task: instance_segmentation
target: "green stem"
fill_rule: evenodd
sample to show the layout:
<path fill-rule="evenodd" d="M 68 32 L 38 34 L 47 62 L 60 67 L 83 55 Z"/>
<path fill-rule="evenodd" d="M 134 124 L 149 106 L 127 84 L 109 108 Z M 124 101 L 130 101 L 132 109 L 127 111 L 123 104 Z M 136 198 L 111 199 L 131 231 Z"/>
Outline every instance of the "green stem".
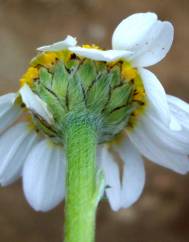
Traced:
<path fill-rule="evenodd" d="M 96 183 L 96 153 L 97 137 L 95 128 L 89 120 L 85 119 L 75 118 L 77 119 L 72 118 L 67 121 L 65 131 L 65 144 L 67 160 L 67 176 L 66 180 L 67 182 L 66 186 L 67 192 L 66 191 L 65 210 L 65 233 L 64 242 L 93 242 L 95 233 L 95 221 L 96 209 L 99 198 L 100 195 Z"/>

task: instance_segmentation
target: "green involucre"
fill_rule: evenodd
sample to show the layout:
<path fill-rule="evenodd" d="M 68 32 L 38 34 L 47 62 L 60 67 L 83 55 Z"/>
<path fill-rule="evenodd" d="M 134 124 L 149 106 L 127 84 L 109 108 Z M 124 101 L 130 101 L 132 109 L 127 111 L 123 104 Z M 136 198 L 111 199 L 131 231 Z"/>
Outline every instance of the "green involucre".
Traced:
<path fill-rule="evenodd" d="M 39 79 L 35 81 L 32 88 L 34 92 L 38 94 L 42 100 L 46 102 L 49 110 L 52 114 L 54 118 L 54 123 L 50 128 L 44 127 L 44 132 L 48 135 L 53 132 L 57 142 L 61 142 L 62 138 L 62 129 L 64 129 L 64 124 L 66 116 L 71 113 L 87 115 L 93 117 L 93 122 L 96 122 L 98 137 L 98 143 L 101 143 L 110 140 L 123 129 L 127 126 L 131 114 L 138 106 L 138 104 L 132 100 L 134 89 L 134 83 L 121 79 L 121 65 L 118 64 L 111 68 L 103 62 L 99 62 L 87 59 L 79 59 L 76 57 L 65 63 L 61 60 L 57 61 L 53 68 L 49 69 L 42 67 L 40 69 Z"/>

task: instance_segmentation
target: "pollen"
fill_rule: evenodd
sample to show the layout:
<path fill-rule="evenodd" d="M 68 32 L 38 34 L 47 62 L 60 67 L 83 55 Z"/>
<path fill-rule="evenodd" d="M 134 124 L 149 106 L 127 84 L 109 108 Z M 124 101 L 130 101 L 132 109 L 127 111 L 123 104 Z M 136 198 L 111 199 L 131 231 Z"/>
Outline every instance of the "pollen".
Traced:
<path fill-rule="evenodd" d="M 53 52 L 45 52 L 43 53 L 42 53 L 38 55 L 31 60 L 31 64 L 34 68 L 35 67 L 39 65 L 41 65 L 47 68 L 48 68 L 52 67 L 55 63 L 57 58 L 58 58 L 57 53 Z"/>
<path fill-rule="evenodd" d="M 61 60 L 65 63 L 67 63 L 71 58 L 72 54 L 73 53 L 68 50 L 64 50 L 62 51 L 56 52 L 57 58 Z"/>
<path fill-rule="evenodd" d="M 122 66 L 122 70 L 121 74 L 123 79 L 129 80 L 129 81 L 136 78 L 137 77 L 137 73 L 136 69 L 132 67 L 129 63 L 125 62 L 123 62 Z"/>
<path fill-rule="evenodd" d="M 131 115 L 128 123 L 128 127 L 126 127 L 130 130 L 134 129 L 133 128 L 137 123 L 140 117 L 145 111 L 148 103 L 147 102 L 147 98 L 143 84 L 142 80 L 139 74 L 137 72 L 136 78 L 131 80 L 134 84 L 135 88 L 133 93 L 132 102 L 136 104 L 138 107 L 133 111 Z"/>
<path fill-rule="evenodd" d="M 119 61 L 115 60 L 117 61 L 107 62 L 106 64 L 109 69 L 110 69 L 119 64 L 121 62 Z"/>
<path fill-rule="evenodd" d="M 29 86 L 32 86 L 34 79 L 38 78 L 39 77 L 39 73 L 37 68 L 33 67 L 29 67 L 25 73 L 20 80 L 20 86 L 22 86 L 27 83 Z"/>
<path fill-rule="evenodd" d="M 89 45 L 91 44 L 85 44 L 81 46 L 84 48 L 92 49 L 103 50 L 97 45 L 93 44 Z"/>

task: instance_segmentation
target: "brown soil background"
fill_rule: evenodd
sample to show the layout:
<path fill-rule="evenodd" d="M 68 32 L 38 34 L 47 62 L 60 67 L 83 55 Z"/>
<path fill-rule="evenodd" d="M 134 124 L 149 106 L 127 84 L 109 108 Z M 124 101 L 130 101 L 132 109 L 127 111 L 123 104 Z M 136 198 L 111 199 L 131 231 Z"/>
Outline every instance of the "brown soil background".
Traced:
<path fill-rule="evenodd" d="M 188 45 L 189 41 L 189 1 L 185 0 L 115 0 L 17 0 L 0 0 L 0 94 L 10 91 L 15 91 L 18 87 L 18 80 L 26 68 L 29 61 L 36 53 L 35 48 L 41 45 L 63 39 L 68 33 L 78 37 L 79 43 L 96 43 L 110 49 L 112 31 L 121 20 L 132 13 L 146 11 L 154 11 L 158 13 L 161 19 L 171 20 L 175 27 L 175 41 L 172 49 L 166 59 L 152 69 L 160 78 L 168 93 L 171 93 L 189 101 L 189 65 L 188 61 L 189 53 Z M 141 198 L 132 208 L 113 213 L 106 202 L 102 202 L 98 210 L 97 227 L 97 242 L 178 242 L 189 242 L 189 195 L 188 191 L 189 183 L 189 176 L 181 176 L 146 161 L 146 168 L 147 177 L 145 189 Z M 63 224 L 63 204 L 50 212 L 46 213 L 38 213 L 32 210 L 26 202 L 24 198 L 20 182 L 0 190 L 0 242 L 61 242 L 63 234 L 62 230 Z"/>

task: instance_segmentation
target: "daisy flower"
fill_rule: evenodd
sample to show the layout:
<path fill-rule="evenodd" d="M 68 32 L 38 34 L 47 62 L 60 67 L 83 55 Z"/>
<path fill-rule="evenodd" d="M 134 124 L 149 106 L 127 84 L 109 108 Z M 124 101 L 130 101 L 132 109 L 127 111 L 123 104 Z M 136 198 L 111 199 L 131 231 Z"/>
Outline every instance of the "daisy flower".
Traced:
<path fill-rule="evenodd" d="M 187 103 L 175 97 L 166 94 L 158 78 L 150 71 L 145 68 L 161 61 L 169 51 L 173 41 L 174 28 L 170 22 L 158 20 L 157 14 L 152 13 L 137 13 L 123 20 L 116 28 L 112 36 L 112 50 L 104 50 L 94 45 L 88 45 L 78 46 L 75 38 L 68 36 L 65 40 L 38 48 L 39 54 L 32 60 L 29 68 L 20 80 L 21 87 L 17 94 L 7 94 L 0 97 L 0 155 L 1 159 L 0 166 L 0 181 L 1 185 L 9 184 L 21 176 L 23 180 L 23 187 L 26 198 L 31 206 L 36 210 L 45 211 L 52 209 L 64 199 L 70 180 L 65 184 L 66 173 L 69 168 L 66 157 L 70 158 L 66 143 L 69 139 L 69 126 L 75 113 L 84 124 L 83 117 L 87 117 L 95 133 L 96 141 L 90 143 L 91 147 L 97 145 L 97 160 L 95 170 L 102 170 L 105 178 L 105 184 L 103 191 L 106 195 L 113 210 L 128 207 L 135 203 L 142 193 L 145 181 L 145 173 L 143 156 L 155 163 L 181 174 L 186 174 L 189 170 L 189 107 Z M 77 142 L 72 143 L 73 147 L 79 146 L 81 142 L 89 142 L 87 135 L 89 131 L 77 138 L 80 134 L 80 130 L 74 133 Z M 28 117 L 25 122 L 12 126 L 21 113 Z M 121 159 L 123 163 L 123 172 L 121 177 L 117 160 Z M 75 157 L 82 155 L 75 149 Z M 87 173 L 83 173 L 86 179 L 90 179 Z"/>

